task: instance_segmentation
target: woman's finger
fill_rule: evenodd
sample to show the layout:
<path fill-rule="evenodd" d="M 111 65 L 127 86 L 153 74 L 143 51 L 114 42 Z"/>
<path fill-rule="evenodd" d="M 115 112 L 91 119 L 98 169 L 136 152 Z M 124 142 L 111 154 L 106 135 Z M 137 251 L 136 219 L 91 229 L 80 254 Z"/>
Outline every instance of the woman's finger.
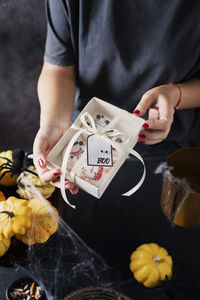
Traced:
<path fill-rule="evenodd" d="M 69 181 L 70 180 L 66 180 L 65 183 L 65 189 L 70 190 L 70 191 L 74 189 L 76 187 L 77 187 L 74 183 Z M 60 177 L 58 177 L 54 179 L 51 181 L 52 184 L 58 188 L 61 188 Z"/>
<path fill-rule="evenodd" d="M 39 131 L 35 139 L 33 147 L 33 156 L 34 164 L 37 170 L 39 176 L 41 177 L 42 174 L 44 174 L 49 171 L 47 167 L 46 154 L 46 153 L 48 146 L 48 142 L 46 138 L 40 135 Z"/>
<path fill-rule="evenodd" d="M 141 131 L 139 135 L 139 139 L 143 139 L 146 143 L 146 141 L 150 141 L 154 142 L 152 141 L 162 140 L 166 138 L 168 134 L 169 131 L 167 130 L 163 131 L 159 130 L 147 131 L 148 130 L 144 131 Z"/>
<path fill-rule="evenodd" d="M 146 139 L 148 140 L 139 141 L 144 144 L 151 145 L 159 143 L 163 141 L 163 139 L 157 140 L 153 140 L 155 141 L 151 140 L 150 140 Z"/>
<path fill-rule="evenodd" d="M 76 185 L 73 189 L 70 189 L 70 192 L 74 195 L 78 193 L 79 189 Z"/>
<path fill-rule="evenodd" d="M 71 190 L 75 187 L 75 184 L 73 182 L 69 182 L 69 181 L 65 183 L 65 188 Z"/>
<path fill-rule="evenodd" d="M 147 119 L 143 125 L 143 128 L 146 130 L 152 129 L 155 130 L 165 130 L 166 128 L 170 127 L 171 123 L 172 123 L 171 120 L 167 119 L 161 119 L 157 120 L 153 119 L 149 119 L 148 121 Z"/>
<path fill-rule="evenodd" d="M 42 181 L 46 183 L 48 183 L 54 180 L 59 176 L 60 176 L 60 169 L 56 168 L 52 169 L 54 170 L 49 170 L 48 168 L 44 168 L 44 169 L 39 170 L 38 174 Z"/>
<path fill-rule="evenodd" d="M 155 93 L 151 93 L 147 92 L 148 93 L 145 93 L 142 97 L 140 101 L 133 112 L 134 113 L 138 115 L 139 116 L 143 116 L 150 107 L 155 100 L 157 99 L 157 95 Z"/>
<path fill-rule="evenodd" d="M 50 183 L 56 187 L 60 189 L 60 179 L 55 179 L 50 182 Z"/>
<path fill-rule="evenodd" d="M 159 112 L 158 109 L 149 109 L 148 118 L 149 119 L 153 119 L 158 120 L 160 115 L 159 116 Z"/>
<path fill-rule="evenodd" d="M 34 164 L 38 172 L 39 175 L 42 171 L 42 169 L 46 169 L 46 163 L 47 165 L 46 158 L 41 152 L 37 151 L 36 150 L 33 154 L 33 156 Z"/>
<path fill-rule="evenodd" d="M 39 176 L 43 174 L 44 172 L 51 171 L 54 173 L 60 173 L 60 169 L 55 167 L 47 161 L 45 157 L 41 154 L 37 155 L 39 156 L 35 155 L 34 158 L 34 164 L 37 170 Z"/>

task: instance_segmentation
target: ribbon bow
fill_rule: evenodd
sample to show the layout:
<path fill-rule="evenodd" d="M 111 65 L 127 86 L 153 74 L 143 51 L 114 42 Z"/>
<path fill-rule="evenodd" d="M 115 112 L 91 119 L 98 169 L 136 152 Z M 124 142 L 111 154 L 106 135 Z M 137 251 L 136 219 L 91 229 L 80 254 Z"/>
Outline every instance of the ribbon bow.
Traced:
<path fill-rule="evenodd" d="M 67 171 L 67 166 L 71 150 L 73 145 L 78 138 L 82 133 L 89 135 L 94 134 L 105 140 L 109 144 L 120 152 L 125 154 L 127 158 L 129 154 L 131 154 L 136 157 L 142 162 L 144 169 L 143 174 L 139 182 L 131 189 L 127 192 L 121 195 L 125 196 L 129 196 L 136 192 L 140 187 L 144 181 L 146 175 L 146 171 L 143 159 L 135 150 L 129 148 L 130 137 L 124 133 L 116 129 L 112 129 L 119 119 L 117 115 L 107 126 L 106 126 L 101 129 L 97 129 L 95 122 L 92 116 L 87 112 L 81 115 L 80 120 L 83 127 L 78 126 L 73 124 L 71 127 L 77 130 L 77 131 L 72 138 L 66 148 L 61 168 L 61 174 L 60 178 L 61 184 L 61 193 L 64 200 L 73 208 L 76 206 L 71 205 L 68 200 L 66 196 L 65 187 L 65 178 L 67 177 L 70 181 L 75 182 L 75 174 L 72 168 L 71 172 Z M 127 139 L 120 144 L 113 141 L 110 137 L 119 136 L 119 135 L 123 136 Z M 85 121 L 89 120 L 90 122 Z"/>

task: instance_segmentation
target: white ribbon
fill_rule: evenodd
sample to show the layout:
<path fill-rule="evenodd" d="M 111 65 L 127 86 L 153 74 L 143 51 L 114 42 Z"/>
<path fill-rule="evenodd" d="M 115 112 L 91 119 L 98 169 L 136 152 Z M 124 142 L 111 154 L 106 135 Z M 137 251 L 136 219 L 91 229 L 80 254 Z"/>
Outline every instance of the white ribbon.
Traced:
<path fill-rule="evenodd" d="M 99 136 L 120 152 L 123 153 L 131 154 L 136 157 L 142 162 L 144 169 L 143 174 L 139 182 L 131 189 L 127 192 L 121 195 L 125 196 L 129 196 L 136 192 L 140 187 L 144 181 L 146 175 L 146 171 L 143 159 L 137 152 L 129 148 L 130 137 L 127 136 L 127 139 L 121 143 L 117 143 L 110 139 L 111 136 L 117 136 L 121 135 L 125 136 L 124 132 L 121 132 L 116 129 L 112 129 L 112 127 L 118 120 L 118 115 L 105 127 L 101 130 L 97 130 L 93 117 L 86 111 L 80 118 L 81 123 L 85 127 L 80 127 L 73 124 L 71 127 L 77 130 L 77 131 L 72 138 L 66 148 L 61 168 L 61 174 L 60 178 L 61 186 L 61 193 L 64 200 L 73 208 L 76 206 L 71 205 L 68 200 L 66 196 L 65 185 L 65 180 L 66 178 L 75 183 L 75 175 L 73 170 L 67 172 L 67 166 L 71 150 L 75 142 L 82 133 L 86 133 L 88 135 L 94 134 Z M 90 122 L 90 123 L 86 121 L 87 118 Z"/>

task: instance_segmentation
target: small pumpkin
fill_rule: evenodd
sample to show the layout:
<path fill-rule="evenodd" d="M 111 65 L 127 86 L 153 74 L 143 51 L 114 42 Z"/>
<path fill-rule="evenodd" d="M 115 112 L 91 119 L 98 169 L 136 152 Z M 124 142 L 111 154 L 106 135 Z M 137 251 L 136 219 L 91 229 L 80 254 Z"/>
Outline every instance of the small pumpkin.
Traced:
<path fill-rule="evenodd" d="M 144 244 L 138 247 L 131 255 L 130 269 L 133 273 L 136 280 L 140 282 L 145 286 L 151 288 L 155 287 L 160 285 L 162 281 L 171 279 L 172 275 L 172 266 L 173 264 L 171 256 L 169 256 L 167 251 L 162 247 L 161 247 L 155 243 L 151 243 L 149 244 Z"/>
<path fill-rule="evenodd" d="M 13 151 L 9 150 L 0 153 L 0 184 L 4 186 L 12 186 L 16 185 L 16 183 L 18 175 L 13 169 L 13 155 L 12 157 Z"/>
<path fill-rule="evenodd" d="M 30 217 L 31 213 L 31 209 L 28 204 L 28 201 L 23 199 L 19 199 L 15 197 L 10 197 L 5 201 L 1 201 L 0 204 L 0 234 L 3 234 L 6 238 L 10 238 L 15 234 L 25 234 L 27 228 L 31 226 L 31 222 Z"/>
<path fill-rule="evenodd" d="M 17 193 L 18 193 L 20 197 L 27 199 L 35 198 L 36 196 L 32 190 L 30 189 L 26 189 L 30 187 L 30 184 L 33 184 L 38 190 L 45 199 L 49 198 L 53 193 L 56 187 L 49 183 L 44 183 L 40 178 L 37 173 L 37 172 L 36 168 L 32 165 L 29 165 L 26 170 L 23 171 L 20 175 L 17 180 L 17 188 L 18 186 Z"/>
<path fill-rule="evenodd" d="M 8 239 L 2 234 L 0 234 L 0 257 L 4 255 L 6 253 L 10 246 L 10 239 Z"/>
<path fill-rule="evenodd" d="M 7 200 L 6 199 L 6 198 L 3 192 L 1 190 L 0 192 L 0 202 L 3 201 Z"/>
<path fill-rule="evenodd" d="M 31 220 L 31 226 L 26 232 L 24 235 L 16 235 L 17 239 L 21 240 L 23 242 L 28 245 L 32 245 L 36 243 L 45 243 L 53 233 L 55 233 L 58 228 L 58 222 L 57 217 L 58 213 L 56 208 L 52 206 L 51 202 L 47 200 L 42 200 L 39 198 L 34 198 L 29 201 L 29 205 L 32 211 Z"/>

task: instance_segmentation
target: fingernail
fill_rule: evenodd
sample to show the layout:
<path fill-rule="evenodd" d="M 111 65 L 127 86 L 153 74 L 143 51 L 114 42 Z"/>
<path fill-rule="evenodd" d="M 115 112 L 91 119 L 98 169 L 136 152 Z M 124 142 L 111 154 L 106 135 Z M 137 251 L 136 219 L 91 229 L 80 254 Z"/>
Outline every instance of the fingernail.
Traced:
<path fill-rule="evenodd" d="M 134 110 L 133 113 L 136 114 L 140 114 L 140 110 Z"/>
<path fill-rule="evenodd" d="M 147 128 L 149 128 L 149 125 L 146 123 L 145 122 L 142 126 L 142 127 Z"/>
<path fill-rule="evenodd" d="M 144 139 L 140 139 L 137 141 L 144 144 L 145 142 L 145 140 Z"/>
<path fill-rule="evenodd" d="M 142 138 L 146 138 L 146 135 L 144 134 L 139 134 L 139 137 Z"/>
<path fill-rule="evenodd" d="M 53 173 L 54 176 L 57 176 L 61 174 L 58 172 Z"/>
<path fill-rule="evenodd" d="M 44 163 L 43 159 L 39 159 L 38 162 L 39 166 L 42 168 L 44 165 Z"/>

